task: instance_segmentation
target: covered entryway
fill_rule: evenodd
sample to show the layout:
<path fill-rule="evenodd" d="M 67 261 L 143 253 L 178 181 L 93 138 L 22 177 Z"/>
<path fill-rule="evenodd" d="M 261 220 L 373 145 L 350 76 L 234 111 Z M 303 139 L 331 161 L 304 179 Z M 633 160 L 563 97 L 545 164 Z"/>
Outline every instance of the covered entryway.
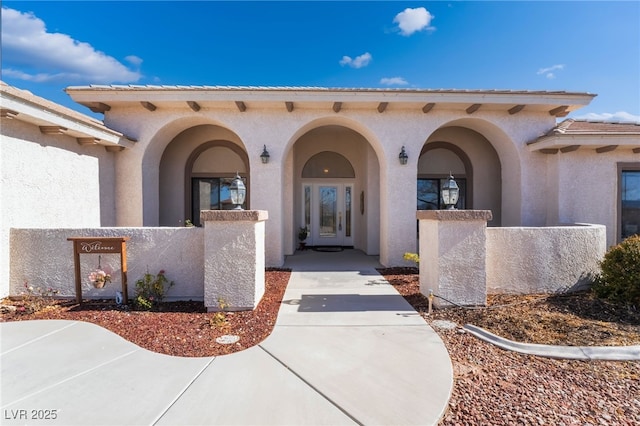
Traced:
<path fill-rule="evenodd" d="M 379 167 L 376 154 L 363 136 L 355 131 L 345 127 L 336 125 L 327 125 L 310 130 L 297 140 L 293 148 L 294 168 L 294 197 L 293 224 L 295 231 L 305 227 L 309 233 L 305 242 L 307 246 L 334 246 L 359 248 L 368 254 L 379 255 Z M 296 245 L 298 232 L 294 232 Z"/>
<path fill-rule="evenodd" d="M 352 198 L 355 175 L 352 165 L 343 155 L 330 151 L 323 151 L 311 157 L 306 163 L 302 171 L 303 204 L 301 212 L 302 222 L 309 233 L 306 243 L 313 246 L 353 246 L 353 202 Z"/>

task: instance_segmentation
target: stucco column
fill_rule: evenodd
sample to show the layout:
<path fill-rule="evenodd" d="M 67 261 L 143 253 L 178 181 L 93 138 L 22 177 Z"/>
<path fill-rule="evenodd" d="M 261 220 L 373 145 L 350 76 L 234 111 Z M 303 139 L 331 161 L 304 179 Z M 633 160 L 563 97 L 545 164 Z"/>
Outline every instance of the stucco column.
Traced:
<path fill-rule="evenodd" d="M 395 266 L 407 264 L 403 257 L 405 252 L 415 252 L 416 246 L 415 218 L 417 185 L 416 174 L 416 163 L 411 161 L 406 165 L 401 165 L 395 157 L 399 154 L 395 154 L 389 162 L 386 172 L 381 178 L 380 217 L 381 222 L 380 249 L 380 264 L 387 266 Z"/>
<path fill-rule="evenodd" d="M 116 226 L 123 227 L 130 227 L 143 226 L 143 199 L 144 193 L 143 180 L 144 178 L 141 167 L 143 152 L 141 148 L 135 147 L 138 149 L 126 149 L 120 152 L 115 155 L 115 187 L 116 219 Z"/>
<path fill-rule="evenodd" d="M 284 225 L 285 221 L 290 220 L 288 215 L 290 212 L 282 208 L 283 202 L 284 183 L 282 177 L 281 164 L 276 161 L 279 159 L 273 159 L 267 164 L 262 164 L 259 160 L 252 163 L 250 184 L 251 208 L 262 210 L 269 212 L 269 221 L 266 227 L 266 238 L 268 242 L 268 246 L 265 259 L 266 265 L 279 267 L 283 265 L 284 261 Z M 277 156 L 277 153 L 273 152 L 272 158 Z"/>
<path fill-rule="evenodd" d="M 250 310 L 256 307 L 264 294 L 265 288 L 265 222 L 268 217 L 267 211 L 257 210 L 209 210 L 201 212 L 200 219 L 204 227 L 204 303 L 209 311 L 219 311 L 223 306 L 226 311 Z"/>
<path fill-rule="evenodd" d="M 490 210 L 432 210 L 416 212 L 419 223 L 420 289 L 421 293 L 428 296 L 432 290 L 435 297 L 434 306 L 450 306 L 451 302 L 462 305 L 486 305 L 486 223 L 493 218 Z"/>

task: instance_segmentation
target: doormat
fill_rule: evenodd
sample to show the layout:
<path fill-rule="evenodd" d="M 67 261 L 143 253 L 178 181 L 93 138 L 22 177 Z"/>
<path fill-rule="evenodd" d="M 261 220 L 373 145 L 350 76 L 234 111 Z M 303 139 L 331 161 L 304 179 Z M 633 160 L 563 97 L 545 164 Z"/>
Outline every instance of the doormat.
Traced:
<path fill-rule="evenodd" d="M 314 245 L 313 250 L 319 252 L 341 252 L 345 249 L 344 248 L 340 246 L 315 246 Z"/>

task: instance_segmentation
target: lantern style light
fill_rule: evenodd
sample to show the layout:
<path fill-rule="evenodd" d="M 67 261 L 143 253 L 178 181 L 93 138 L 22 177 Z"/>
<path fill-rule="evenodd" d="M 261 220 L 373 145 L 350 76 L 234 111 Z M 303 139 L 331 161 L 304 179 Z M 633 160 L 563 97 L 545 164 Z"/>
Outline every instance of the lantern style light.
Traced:
<path fill-rule="evenodd" d="M 449 178 L 445 184 L 442 189 L 442 199 L 445 205 L 447 210 L 454 210 L 459 197 L 459 188 L 453 177 L 451 172 Z"/>
<path fill-rule="evenodd" d="M 399 161 L 401 165 L 406 165 L 408 160 L 408 155 L 405 150 L 405 148 L 403 145 L 399 154 Z"/>
<path fill-rule="evenodd" d="M 238 173 L 231 183 L 229 188 L 231 203 L 235 205 L 234 210 L 243 210 L 242 205 L 244 203 L 246 195 L 246 188 L 243 182 Z"/>
<path fill-rule="evenodd" d="M 266 145 L 264 145 L 263 151 L 260 156 L 261 159 L 263 164 L 267 164 L 269 161 L 270 155 L 266 148 Z"/>

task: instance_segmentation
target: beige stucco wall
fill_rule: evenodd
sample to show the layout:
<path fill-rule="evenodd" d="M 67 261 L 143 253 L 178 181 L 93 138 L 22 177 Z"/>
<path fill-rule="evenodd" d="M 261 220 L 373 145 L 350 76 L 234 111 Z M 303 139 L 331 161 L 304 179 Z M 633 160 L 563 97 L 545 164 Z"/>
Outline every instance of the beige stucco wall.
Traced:
<path fill-rule="evenodd" d="M 627 163 L 640 160 L 637 155 L 628 150 L 621 149 L 605 153 L 598 153 L 593 149 L 588 149 L 584 147 L 572 152 L 552 155 L 537 154 L 547 160 L 547 176 L 548 196 L 557 208 L 550 209 L 558 216 L 551 216 L 547 219 L 550 224 L 559 223 L 570 223 L 578 221 L 605 225 L 607 230 L 606 243 L 608 247 L 616 244 L 619 233 L 618 224 L 619 209 L 618 202 L 618 163 Z"/>
<path fill-rule="evenodd" d="M 416 177 L 420 150 L 430 140 L 445 139 L 469 151 L 474 167 L 474 208 L 490 208 L 501 225 L 545 225 L 548 221 L 547 188 L 539 183 L 547 168 L 547 159 L 529 151 L 526 144 L 555 126 L 555 118 L 544 112 L 523 111 L 515 115 L 489 109 L 463 115 L 459 110 L 435 109 L 427 114 L 414 110 L 388 108 L 383 114 L 371 109 L 344 109 L 337 113 L 311 107 L 295 109 L 291 112 L 270 105 L 263 107 L 251 105 L 244 113 L 234 107 L 211 109 L 204 108 L 196 113 L 182 107 L 162 108 L 150 112 L 140 107 L 114 108 L 104 116 L 107 125 L 139 140 L 134 147 L 119 153 L 115 172 L 124 177 L 117 182 L 116 196 L 118 200 L 117 224 L 123 226 L 156 226 L 161 223 L 180 220 L 180 208 L 184 208 L 184 161 L 190 146 L 197 146 L 196 139 L 184 139 L 184 148 L 173 142 L 188 129 L 205 124 L 227 130 L 246 151 L 250 166 L 251 208 L 269 211 L 270 219 L 266 226 L 267 240 L 267 266 L 280 266 L 296 246 L 295 232 L 299 219 L 299 172 L 305 160 L 305 135 L 322 126 L 340 126 L 358 134 L 341 145 L 326 139 L 317 149 L 332 147 L 347 154 L 358 170 L 356 195 L 365 190 L 366 215 L 358 225 L 357 244 L 370 255 L 379 252 L 381 263 L 391 266 L 407 264 L 402 254 L 417 251 L 415 219 L 416 199 Z M 400 166 L 397 157 L 403 145 L 409 156 L 408 165 Z M 270 164 L 262 164 L 259 157 L 265 144 L 271 155 Z M 169 166 L 162 159 L 174 158 L 177 164 Z M 172 189 L 170 194 L 165 193 L 167 182 Z"/>
<path fill-rule="evenodd" d="M 75 138 L 64 135 L 46 135 L 41 133 L 38 127 L 21 121 L 2 119 L 2 135 L 0 141 L 0 227 L 0 296 L 6 296 L 9 291 L 9 228 L 32 227 L 88 227 L 111 226 L 115 224 L 115 192 L 114 153 L 106 152 L 102 145 L 80 146 Z"/>
<path fill-rule="evenodd" d="M 551 293 L 571 289 L 575 290 L 589 283 L 589 279 L 599 271 L 599 263 L 606 251 L 606 228 L 601 225 L 577 225 L 575 226 L 489 228 L 486 229 L 487 255 L 486 260 L 487 282 L 487 290 L 489 294 L 502 293 Z"/>
<path fill-rule="evenodd" d="M 10 274 L 10 295 L 19 295 L 23 292 L 25 282 L 36 288 L 51 288 L 59 291 L 58 296 L 75 297 L 75 289 L 73 245 L 67 238 L 87 236 L 104 237 L 131 237 L 127 242 L 128 292 L 130 298 L 135 297 L 135 281 L 141 278 L 147 271 L 154 274 L 164 269 L 168 279 L 174 281 L 175 285 L 167 292 L 166 300 L 203 300 L 204 264 L 204 230 L 200 228 L 116 228 L 18 229 L 11 230 Z M 120 254 L 102 254 L 100 260 L 96 254 L 80 255 L 83 294 L 84 298 L 115 298 L 115 292 L 121 290 L 120 271 Z M 89 272 L 98 266 L 99 260 L 102 268 L 112 269 L 113 281 L 102 289 L 94 289 L 88 279 Z"/>

